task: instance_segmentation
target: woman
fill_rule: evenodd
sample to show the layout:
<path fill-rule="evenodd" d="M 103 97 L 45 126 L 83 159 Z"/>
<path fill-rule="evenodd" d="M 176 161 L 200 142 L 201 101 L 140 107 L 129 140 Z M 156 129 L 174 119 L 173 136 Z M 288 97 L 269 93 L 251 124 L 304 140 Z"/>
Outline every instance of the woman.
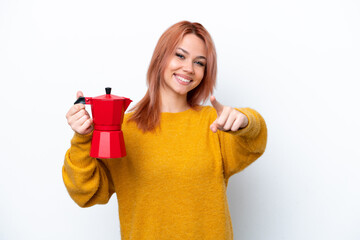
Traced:
<path fill-rule="evenodd" d="M 121 235 L 121 239 L 217 239 L 233 239 L 231 220 L 226 195 L 226 188 L 230 176 L 240 171 L 262 155 L 266 147 L 267 132 L 264 120 L 256 111 L 248 108 L 237 109 L 220 104 L 212 95 L 210 99 L 213 106 L 200 106 L 211 94 L 215 85 L 216 71 L 216 58 L 215 47 L 209 34 L 201 24 L 183 21 L 171 26 L 160 38 L 154 52 L 147 75 L 148 91 L 142 100 L 125 116 L 122 128 L 126 144 L 127 156 L 120 159 L 94 159 L 89 156 L 92 132 L 92 121 L 82 104 L 73 105 L 67 114 L 68 123 L 75 132 L 70 148 L 66 153 L 63 171 L 63 180 L 72 199 L 81 207 L 88 207 L 97 204 L 106 204 L 115 191 L 118 200 Z M 77 97 L 82 96 L 82 92 L 78 92 Z"/>

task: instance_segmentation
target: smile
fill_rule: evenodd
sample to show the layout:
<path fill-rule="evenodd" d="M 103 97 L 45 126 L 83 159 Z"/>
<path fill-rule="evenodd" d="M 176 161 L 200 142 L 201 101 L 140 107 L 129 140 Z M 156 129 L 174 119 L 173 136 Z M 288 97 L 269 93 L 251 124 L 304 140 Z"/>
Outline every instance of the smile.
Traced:
<path fill-rule="evenodd" d="M 187 78 L 174 74 L 175 79 L 181 84 L 184 85 L 188 85 L 192 80 L 188 78 Z"/>

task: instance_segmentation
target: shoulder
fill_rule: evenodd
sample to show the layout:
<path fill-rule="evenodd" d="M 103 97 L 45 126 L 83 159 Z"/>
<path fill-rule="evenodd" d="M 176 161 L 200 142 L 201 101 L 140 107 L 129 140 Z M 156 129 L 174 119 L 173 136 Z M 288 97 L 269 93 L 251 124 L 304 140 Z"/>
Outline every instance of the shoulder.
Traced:
<path fill-rule="evenodd" d="M 212 106 L 199 106 L 195 108 L 194 109 L 196 113 L 200 119 L 201 122 L 205 122 L 209 123 L 214 121 L 215 120 L 217 116 L 216 111 Z"/>
<path fill-rule="evenodd" d="M 136 122 L 134 121 L 129 121 L 131 117 L 133 114 L 133 112 L 129 112 L 124 115 L 123 124 L 124 128 L 133 128 L 137 126 Z"/>
<path fill-rule="evenodd" d="M 134 112 L 127 112 L 129 113 L 125 113 L 124 117 L 124 121 L 129 119 L 133 113 Z"/>
<path fill-rule="evenodd" d="M 216 112 L 215 108 L 214 108 L 211 106 L 200 106 L 201 109 L 199 111 L 202 116 L 207 117 L 212 117 L 216 116 Z"/>

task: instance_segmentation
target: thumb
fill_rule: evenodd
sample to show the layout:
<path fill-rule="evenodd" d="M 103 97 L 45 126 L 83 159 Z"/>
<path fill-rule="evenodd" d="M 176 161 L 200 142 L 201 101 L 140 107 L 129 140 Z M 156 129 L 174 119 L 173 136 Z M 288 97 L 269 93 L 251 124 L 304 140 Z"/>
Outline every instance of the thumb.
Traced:
<path fill-rule="evenodd" d="M 82 91 L 78 91 L 76 95 L 77 97 L 76 96 L 77 100 L 79 97 L 83 97 L 83 92 Z"/>
<path fill-rule="evenodd" d="M 211 103 L 215 109 L 218 115 L 218 116 L 222 113 L 224 106 L 217 101 L 215 97 L 216 96 L 211 96 L 210 99 Z"/>

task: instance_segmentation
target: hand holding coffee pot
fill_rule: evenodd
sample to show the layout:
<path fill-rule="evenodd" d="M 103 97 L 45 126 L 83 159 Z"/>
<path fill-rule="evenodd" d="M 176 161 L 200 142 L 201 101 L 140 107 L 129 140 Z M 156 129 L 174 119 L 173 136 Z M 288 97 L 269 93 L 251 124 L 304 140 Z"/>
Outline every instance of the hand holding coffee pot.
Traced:
<path fill-rule="evenodd" d="M 67 121 L 70 126 L 72 130 L 79 134 L 84 135 L 91 133 L 93 129 L 93 121 L 89 114 L 86 110 L 84 104 L 74 104 L 67 113 L 66 115 Z M 76 96 L 77 99 L 81 97 L 83 97 L 83 95 L 82 91 L 78 91 Z"/>

